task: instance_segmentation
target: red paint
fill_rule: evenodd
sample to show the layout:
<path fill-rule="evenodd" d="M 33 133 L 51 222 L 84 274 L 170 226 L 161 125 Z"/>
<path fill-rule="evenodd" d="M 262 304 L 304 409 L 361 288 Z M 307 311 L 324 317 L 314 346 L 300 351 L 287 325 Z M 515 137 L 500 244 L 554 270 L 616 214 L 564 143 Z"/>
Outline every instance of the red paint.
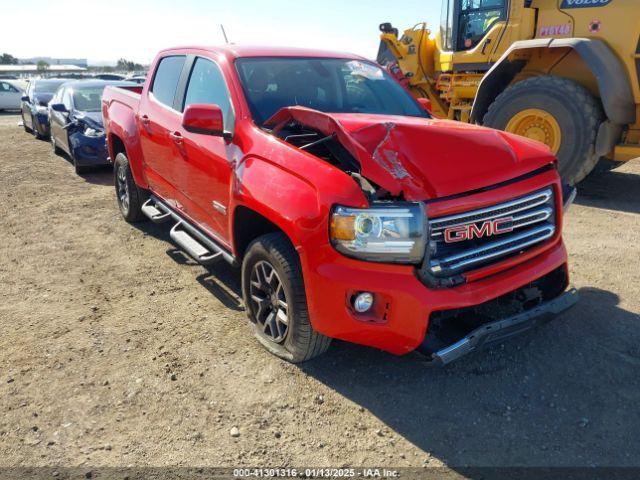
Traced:
<path fill-rule="evenodd" d="M 187 106 L 183 114 L 182 126 L 187 130 L 199 133 L 207 133 L 217 135 L 221 135 L 224 129 L 223 124 L 223 115 L 221 109 L 215 105 L 209 105 L 193 104 Z"/>
<path fill-rule="evenodd" d="M 226 47 L 220 48 L 181 48 L 161 51 L 149 70 L 153 73 L 160 57 L 172 54 L 193 54 L 208 58 L 218 63 L 227 83 L 236 119 L 232 139 L 190 132 L 186 125 L 213 125 L 211 116 L 198 106 L 182 114 L 159 104 L 149 93 L 147 82 L 139 95 L 107 87 L 102 101 L 110 156 L 114 157 L 115 139 L 125 144 L 136 182 L 160 196 L 236 254 L 232 224 L 238 206 L 251 209 L 273 222 L 289 237 L 299 253 L 304 276 L 310 317 L 315 329 L 329 336 L 376 347 L 399 354 L 415 349 L 423 339 L 431 311 L 464 307 L 481 303 L 518 288 L 566 263 L 567 257 L 561 237 L 561 187 L 555 169 L 533 176 L 525 175 L 555 160 L 545 145 L 498 131 L 445 120 L 361 114 L 328 114 L 297 107 L 283 109 L 270 120 L 276 130 L 292 118 L 328 134 L 334 134 L 361 164 L 363 175 L 392 194 L 403 195 L 406 200 L 427 201 L 427 217 L 455 214 L 512 199 L 552 184 L 556 193 L 558 226 L 555 236 L 544 244 L 467 274 L 467 283 L 454 288 L 430 289 L 417 280 L 413 266 L 371 263 L 347 258 L 331 247 L 328 236 L 329 215 L 333 204 L 364 208 L 369 201 L 352 178 L 338 168 L 283 141 L 254 125 L 232 61 L 241 56 L 303 56 L 363 59 L 349 55 L 290 49 Z M 377 304 L 375 312 L 385 310 L 385 321 L 356 314 L 347 304 L 351 293 L 369 290 L 384 300 L 384 308 Z M 213 208 L 213 200 L 226 207 L 227 215 Z M 505 226 L 490 225 L 495 233 Z"/>

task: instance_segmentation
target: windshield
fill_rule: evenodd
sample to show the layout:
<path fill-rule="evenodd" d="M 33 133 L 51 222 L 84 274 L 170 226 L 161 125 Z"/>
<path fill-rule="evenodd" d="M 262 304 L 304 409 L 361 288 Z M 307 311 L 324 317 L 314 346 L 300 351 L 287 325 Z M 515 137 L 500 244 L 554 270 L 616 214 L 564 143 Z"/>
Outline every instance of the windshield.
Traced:
<path fill-rule="evenodd" d="M 98 86 L 89 88 L 75 89 L 73 95 L 73 102 L 75 110 L 86 112 L 99 112 L 101 109 L 101 98 L 105 86 Z"/>
<path fill-rule="evenodd" d="M 381 68 L 369 62 L 349 59 L 311 58 L 241 58 L 236 61 L 236 67 L 255 122 L 260 126 L 281 108 L 296 105 L 331 113 L 360 113 L 398 115 L 421 117 L 429 117 L 426 113 L 406 90 L 395 81 Z"/>
<path fill-rule="evenodd" d="M 37 81 L 34 88 L 36 94 L 53 94 L 61 84 L 65 82 L 65 80 L 55 81 L 48 81 Z"/>

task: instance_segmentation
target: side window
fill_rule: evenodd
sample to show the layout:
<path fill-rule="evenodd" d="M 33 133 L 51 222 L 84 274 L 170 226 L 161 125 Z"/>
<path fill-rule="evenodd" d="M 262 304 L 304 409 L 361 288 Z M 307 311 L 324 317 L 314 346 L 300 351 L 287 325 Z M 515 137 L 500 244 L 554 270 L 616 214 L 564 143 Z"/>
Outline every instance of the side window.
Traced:
<path fill-rule="evenodd" d="M 9 91 L 11 90 L 9 89 L 10 85 L 9 84 L 4 82 L 0 82 L 0 93 L 10 92 Z"/>
<path fill-rule="evenodd" d="M 67 110 L 71 111 L 73 104 L 72 105 L 71 91 L 69 90 L 65 90 L 62 94 L 62 102 Z"/>
<path fill-rule="evenodd" d="M 225 129 L 232 130 L 234 121 L 234 114 L 230 99 L 230 95 L 223 76 L 219 68 L 214 62 L 204 58 L 198 57 L 195 62 L 190 75 L 182 112 L 189 104 L 215 104 L 219 106 L 223 113 Z"/>
<path fill-rule="evenodd" d="M 459 20 L 457 44 L 457 50 L 467 50 L 473 48 L 478 45 L 487 32 L 492 28 L 495 23 L 506 18 L 506 0 L 462 0 Z"/>
<path fill-rule="evenodd" d="M 165 105 L 173 107 L 177 87 L 185 60 L 185 56 L 169 56 L 161 59 L 155 73 L 151 90 L 156 100 Z"/>

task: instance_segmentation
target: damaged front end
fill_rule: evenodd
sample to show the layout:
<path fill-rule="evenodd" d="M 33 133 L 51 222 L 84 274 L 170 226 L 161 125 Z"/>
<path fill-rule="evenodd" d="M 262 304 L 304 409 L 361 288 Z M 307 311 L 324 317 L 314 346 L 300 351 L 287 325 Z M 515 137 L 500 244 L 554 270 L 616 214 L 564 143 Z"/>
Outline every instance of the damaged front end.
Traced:
<path fill-rule="evenodd" d="M 396 133 L 397 125 L 391 122 L 368 125 L 353 131 L 348 131 L 333 115 L 302 107 L 288 107 L 280 110 L 265 123 L 273 135 L 296 147 L 320 158 L 338 167 L 354 178 L 370 201 L 379 200 L 424 200 L 425 188 L 419 180 L 420 175 L 416 175 L 402 153 L 403 147 Z"/>
<path fill-rule="evenodd" d="M 415 182 L 416 177 L 410 173 L 400 159 L 401 151 L 393 134 L 395 126 L 391 123 L 369 126 L 349 132 L 331 115 L 300 107 L 283 108 L 266 123 L 272 127 L 271 133 L 290 144 L 336 166 L 351 176 L 360 187 L 370 203 L 368 208 L 355 208 L 347 206 L 335 205 L 331 214 L 330 237 L 333 246 L 345 256 L 373 262 L 410 264 L 419 265 L 425 255 L 427 222 L 424 203 L 418 200 L 423 198 L 423 187 Z"/>
<path fill-rule="evenodd" d="M 88 116 L 77 116 L 67 127 L 69 143 L 69 148 L 76 163 L 82 166 L 100 166 L 109 164 L 106 143 L 106 139 L 102 123 L 95 120 Z"/>

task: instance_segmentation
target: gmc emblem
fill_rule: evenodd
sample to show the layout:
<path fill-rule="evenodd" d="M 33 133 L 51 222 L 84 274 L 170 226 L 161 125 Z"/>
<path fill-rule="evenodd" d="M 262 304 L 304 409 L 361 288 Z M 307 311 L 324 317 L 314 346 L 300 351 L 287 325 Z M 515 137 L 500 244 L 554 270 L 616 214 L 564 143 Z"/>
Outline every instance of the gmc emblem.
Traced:
<path fill-rule="evenodd" d="M 453 227 L 445 229 L 444 234 L 444 239 L 446 243 L 454 243 L 473 239 L 486 237 L 508 233 L 513 231 L 513 217 L 503 217 L 498 219 L 488 220 L 480 224 L 470 224 Z"/>

